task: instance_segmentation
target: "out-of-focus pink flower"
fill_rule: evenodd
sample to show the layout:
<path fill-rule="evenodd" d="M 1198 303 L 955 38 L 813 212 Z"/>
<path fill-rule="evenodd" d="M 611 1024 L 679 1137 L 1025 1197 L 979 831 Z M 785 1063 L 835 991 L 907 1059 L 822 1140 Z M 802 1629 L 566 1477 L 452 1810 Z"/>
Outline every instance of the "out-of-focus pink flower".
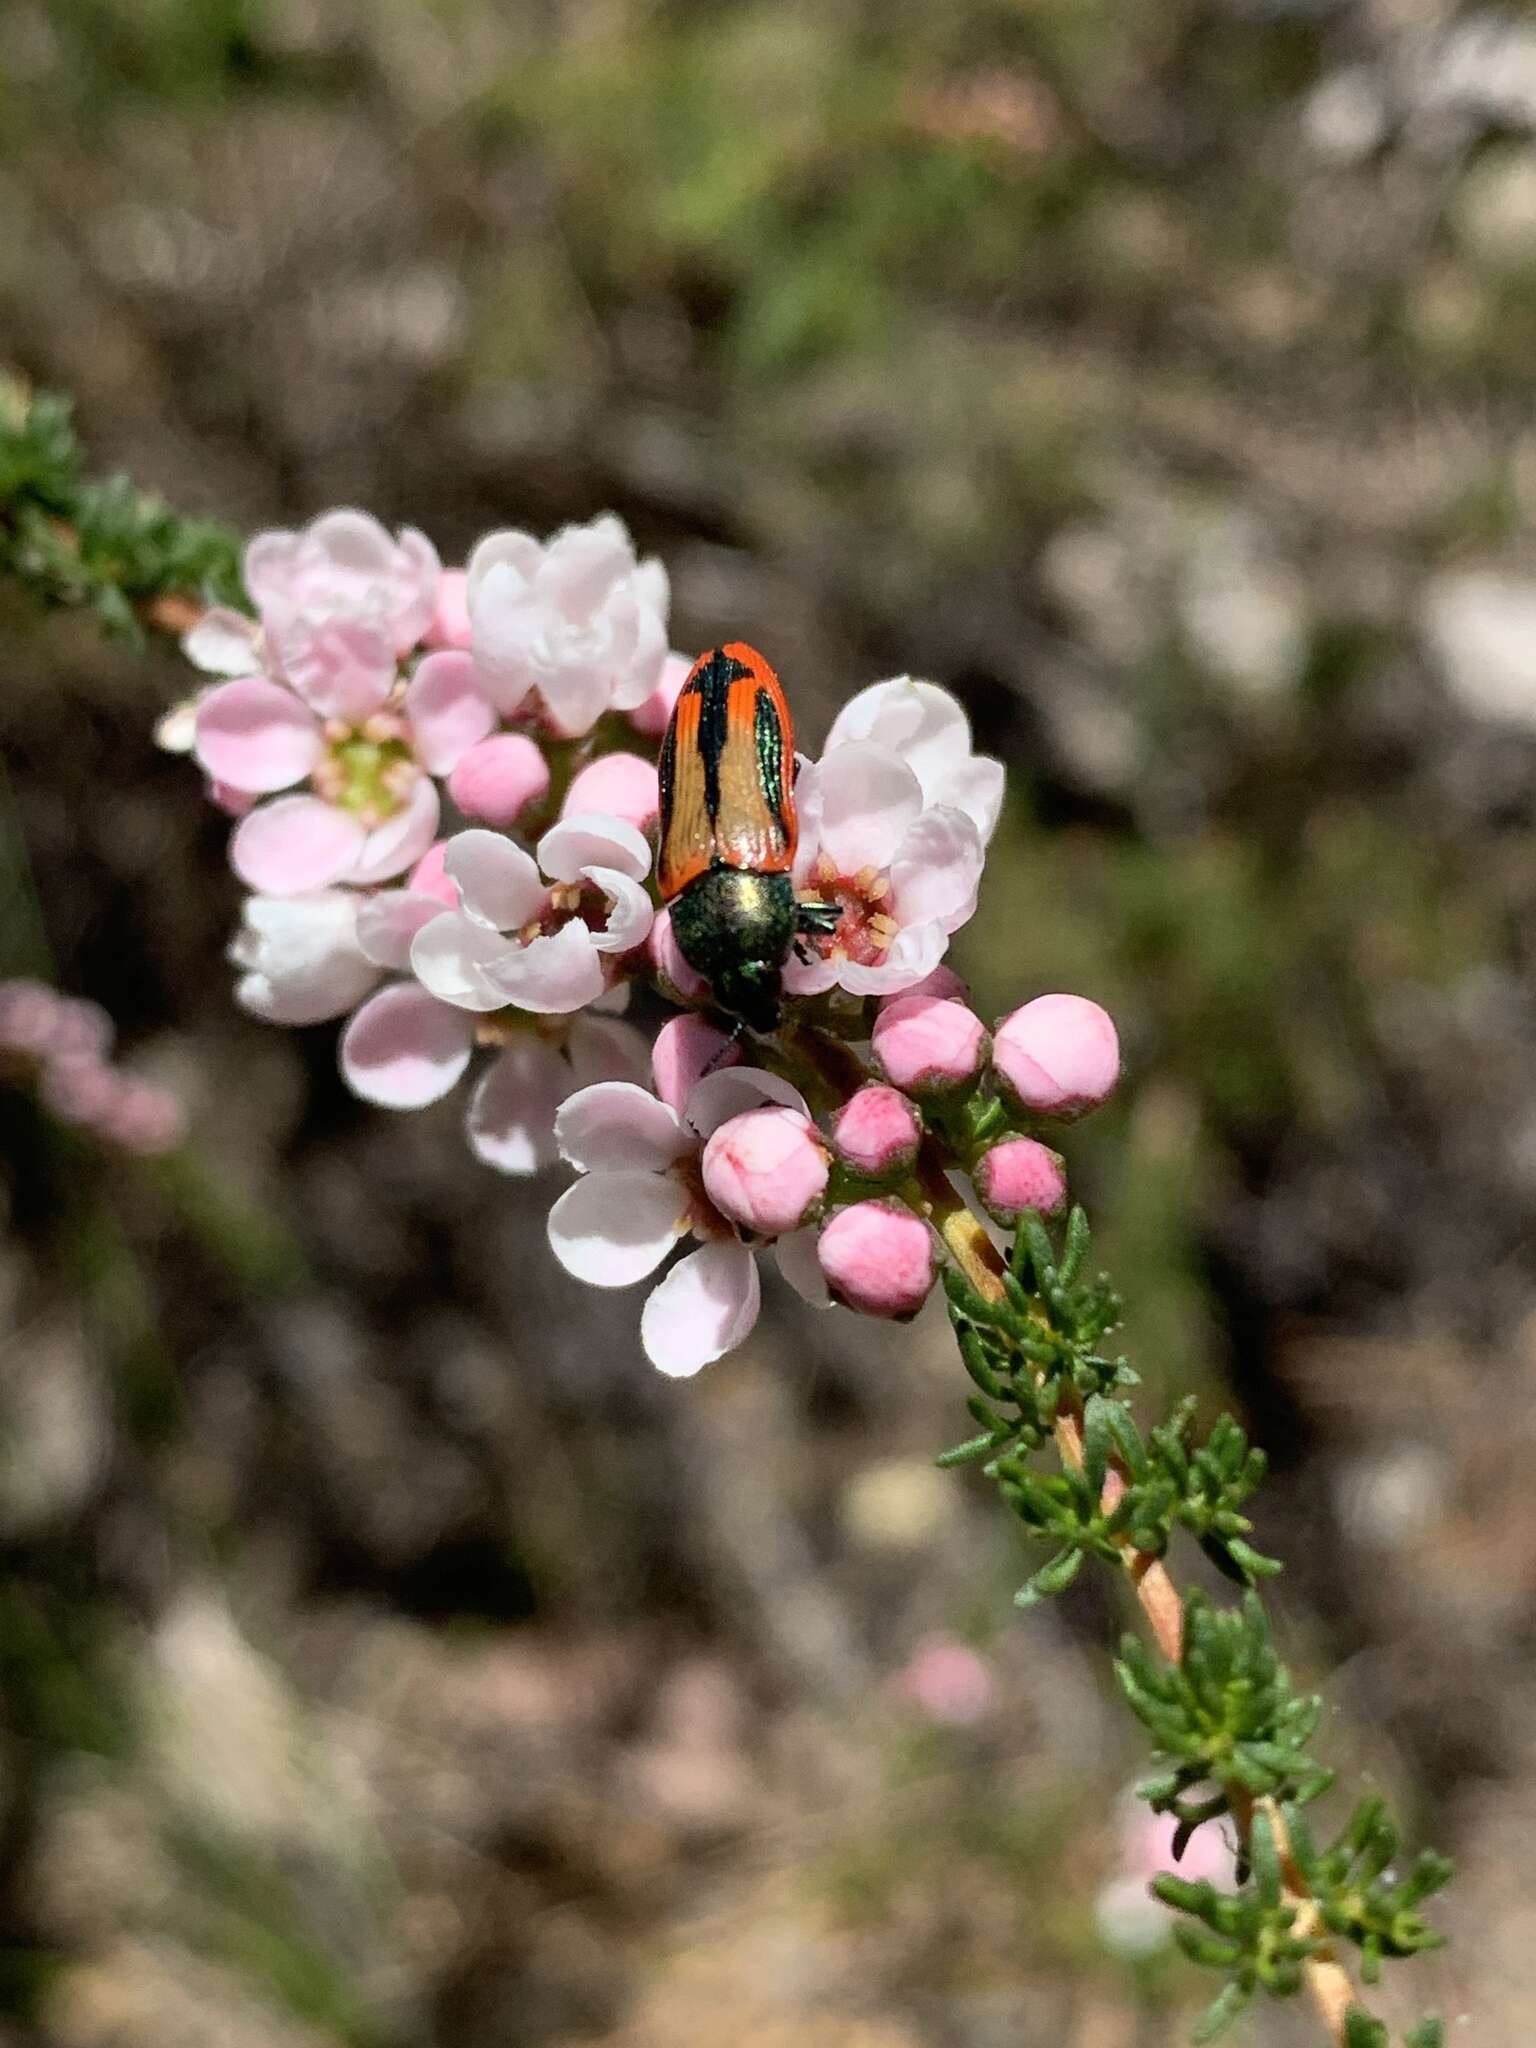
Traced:
<path fill-rule="evenodd" d="M 1105 1010 L 1087 998 L 1059 993 L 1040 996 L 1008 1015 L 997 1028 L 993 1051 L 994 1066 L 1007 1095 L 1024 1110 L 1049 1117 L 1073 1117 L 1099 1106 L 1115 1088 L 1120 1074 L 1120 1050 L 1114 1023 Z"/>
<path fill-rule="evenodd" d="M 856 995 L 886 996 L 917 985 L 939 964 L 951 936 L 973 914 L 984 861 L 983 837 L 969 812 L 950 805 L 927 806 L 920 776 L 899 754 L 873 741 L 856 740 L 830 747 L 820 762 L 803 768 L 796 789 L 800 834 L 794 874 L 800 895 L 835 905 L 841 914 L 834 932 L 807 941 L 808 961 L 793 955 L 785 967 L 785 987 L 793 994 L 815 994 L 838 985 Z"/>
<path fill-rule="evenodd" d="M 393 539 L 377 520 L 362 511 L 343 509 L 324 514 L 301 531 L 266 531 L 255 536 L 245 550 L 244 581 L 267 635 L 282 657 L 284 645 L 315 636 L 336 621 L 363 622 L 382 630 L 396 655 L 405 653 L 423 637 L 434 619 L 440 570 L 439 558 L 426 536 L 408 527 Z"/>
<path fill-rule="evenodd" d="M 667 988 L 682 1002 L 702 1001 L 709 993 L 709 983 L 683 956 L 674 934 L 670 910 L 662 908 L 654 919 L 647 943 L 647 952 L 654 970 Z"/>
<path fill-rule="evenodd" d="M 995 1702 L 996 1689 L 989 1666 L 973 1648 L 952 1636 L 934 1635 L 921 1639 L 895 1678 L 894 1689 L 935 1722 L 949 1726 L 971 1726 L 984 1718 Z"/>
<path fill-rule="evenodd" d="M 659 780 L 656 765 L 632 753 L 617 752 L 599 757 L 580 770 L 573 779 L 562 806 L 562 816 L 596 813 L 619 817 L 644 833 L 655 822 L 659 809 Z"/>
<path fill-rule="evenodd" d="M 702 1168 L 705 1191 L 717 1209 L 742 1228 L 762 1237 L 784 1236 L 806 1224 L 824 1195 L 829 1177 L 829 1153 L 810 1116 L 795 1108 L 766 1106 L 737 1115 L 712 1133 L 703 1149 Z"/>
<path fill-rule="evenodd" d="M 565 1269 L 591 1284 L 610 1287 L 631 1285 L 652 1273 L 690 1231 L 702 1244 L 674 1265 L 648 1297 L 641 1324 L 642 1344 L 652 1364 L 671 1377 L 688 1377 L 744 1340 L 756 1321 L 760 1298 L 756 1259 L 706 1194 L 699 1163 L 704 1144 L 720 1126 L 749 1108 L 773 1102 L 807 1114 L 797 1091 L 773 1074 L 740 1066 L 707 1073 L 693 1085 L 681 1113 L 643 1087 L 611 1082 L 579 1090 L 562 1105 L 555 1126 L 560 1152 L 583 1176 L 555 1202 L 548 1223 L 551 1246 Z M 659 1086 L 675 1084 L 681 1061 L 657 1079 Z M 694 1059 L 705 1049 L 700 1040 L 691 1047 Z M 729 1042 L 716 1032 L 717 1048 Z"/>
<path fill-rule="evenodd" d="M 519 530 L 494 533 L 477 545 L 468 565 L 467 602 L 472 625 L 474 654 L 492 701 L 505 716 L 528 709 L 531 701 L 558 735 L 586 734 L 607 709 L 630 710 L 644 703 L 659 683 L 666 656 L 667 575 L 658 561 L 638 561 L 627 531 L 619 519 L 607 514 L 588 524 L 566 527 L 546 544 Z"/>
<path fill-rule="evenodd" d="M 108 1105 L 100 1124 L 101 1134 L 119 1148 L 140 1157 L 157 1157 L 175 1149 L 186 1136 L 186 1118 L 180 1102 L 164 1087 L 137 1076 L 120 1076 L 115 1097 Z"/>
<path fill-rule="evenodd" d="M 873 1027 L 872 1048 L 876 1064 L 892 1085 L 911 1093 L 937 1093 L 965 1086 L 983 1070 L 987 1051 L 987 1034 L 979 1018 L 958 1000 L 914 994 L 883 1005 Z"/>
<path fill-rule="evenodd" d="M 663 665 L 660 681 L 647 699 L 629 711 L 630 722 L 642 736 L 658 740 L 663 736 L 673 709 L 691 670 L 692 663 L 689 657 L 675 652 L 669 652 Z"/>
<path fill-rule="evenodd" d="M 0 983 L 0 1049 L 32 1057 L 46 1050 L 64 999 L 52 987 L 30 978 L 14 978 Z"/>
<path fill-rule="evenodd" d="M 179 1102 L 161 1085 L 127 1072 L 110 1058 L 115 1031 L 108 1013 L 94 1002 L 66 996 L 34 978 L 0 980 L 0 1060 L 12 1078 L 29 1082 L 46 1113 L 117 1148 L 146 1157 L 164 1153 L 182 1142 L 185 1120 Z"/>
<path fill-rule="evenodd" d="M 501 828 L 510 827 L 526 809 L 542 800 L 549 790 L 550 772 L 543 751 L 531 737 L 518 733 L 501 733 L 482 739 L 465 751 L 451 769 L 446 783 L 452 800 L 465 816 Z"/>
<path fill-rule="evenodd" d="M 863 1314 L 903 1321 L 917 1313 L 931 1290 L 937 1274 L 937 1251 L 931 1226 L 897 1202 L 872 1199 L 837 1210 L 823 1227 L 815 1243 L 820 1267 L 833 1298 Z"/>
<path fill-rule="evenodd" d="M 914 1105 L 896 1089 L 877 1082 L 861 1087 L 837 1112 L 830 1127 L 833 1146 L 839 1157 L 856 1172 L 869 1179 L 885 1179 L 904 1173 L 915 1162 L 922 1137 L 922 1121 Z"/>
<path fill-rule="evenodd" d="M 976 1191 L 987 1211 L 1000 1223 L 1011 1226 L 1028 1210 L 1047 1216 L 1057 1214 L 1066 1202 L 1067 1182 L 1062 1157 L 1033 1138 L 1015 1136 L 992 1145 L 978 1161 L 973 1174 Z"/>
<path fill-rule="evenodd" d="M 839 712 L 828 735 L 825 752 L 857 742 L 872 742 L 903 759 L 919 779 L 924 808 L 944 807 L 960 810 L 972 819 L 984 847 L 993 835 L 1001 808 L 1005 779 L 1001 762 L 972 753 L 970 724 L 962 707 L 949 692 L 932 683 L 904 676 L 869 686 L 852 698 Z"/>
<path fill-rule="evenodd" d="M 1118 1871 L 1098 1894 L 1095 1910 L 1101 1936 L 1110 1949 L 1133 1960 L 1151 1955 L 1170 1943 L 1176 1915 L 1150 1892 L 1150 1880 L 1161 1873 L 1175 1874 L 1192 1882 L 1207 1881 L 1221 1891 L 1236 1888 L 1236 1864 L 1231 1842 L 1218 1821 L 1206 1822 L 1193 1831 L 1178 1862 L 1172 1854 L 1178 1825 L 1173 1815 L 1155 1813 L 1129 1793 L 1120 1802 Z"/>
<path fill-rule="evenodd" d="M 634 828 L 618 819 L 590 816 L 563 819 L 542 835 L 535 859 L 500 834 L 474 827 L 449 841 L 444 868 L 458 889 L 460 906 L 429 921 L 414 939 L 410 964 L 423 986 L 441 1000 L 466 1010 L 488 1012 L 512 1005 L 538 1014 L 561 1014 L 581 1008 L 600 997 L 608 983 L 604 965 L 645 942 L 654 911 L 642 881 L 650 866 L 650 847 Z"/>
<path fill-rule="evenodd" d="M 468 650 L 472 643 L 472 632 L 467 603 L 467 572 L 462 569 L 444 569 L 440 572 L 432 618 L 422 637 L 427 647 Z"/>

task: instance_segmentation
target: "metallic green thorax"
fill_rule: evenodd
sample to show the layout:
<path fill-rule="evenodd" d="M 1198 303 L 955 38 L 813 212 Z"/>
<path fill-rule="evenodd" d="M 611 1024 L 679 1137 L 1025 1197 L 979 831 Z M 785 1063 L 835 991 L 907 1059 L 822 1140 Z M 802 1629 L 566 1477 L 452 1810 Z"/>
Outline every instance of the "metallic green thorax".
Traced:
<path fill-rule="evenodd" d="M 707 979 L 720 1007 L 760 1033 L 775 1030 L 780 1019 L 782 969 L 797 928 L 797 907 L 792 878 L 788 873 L 765 874 L 717 864 L 682 889 L 671 905 L 672 929 L 685 960 Z"/>

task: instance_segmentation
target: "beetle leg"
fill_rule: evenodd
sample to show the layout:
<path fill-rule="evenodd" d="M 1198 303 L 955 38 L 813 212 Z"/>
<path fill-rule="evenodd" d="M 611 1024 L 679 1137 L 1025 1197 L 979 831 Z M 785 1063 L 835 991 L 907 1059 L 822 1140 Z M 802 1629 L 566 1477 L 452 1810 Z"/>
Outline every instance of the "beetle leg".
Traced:
<path fill-rule="evenodd" d="M 808 935 L 829 936 L 835 931 L 842 917 L 842 911 L 839 905 L 817 902 L 799 902 L 796 908 L 796 930 L 803 936 Z"/>

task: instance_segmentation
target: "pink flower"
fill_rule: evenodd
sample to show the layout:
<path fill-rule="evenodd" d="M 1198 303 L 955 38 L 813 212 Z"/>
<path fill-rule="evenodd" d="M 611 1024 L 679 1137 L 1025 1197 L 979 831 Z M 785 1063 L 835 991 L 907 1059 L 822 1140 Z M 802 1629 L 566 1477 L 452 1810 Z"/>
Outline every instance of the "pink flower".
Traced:
<path fill-rule="evenodd" d="M 991 1146 L 977 1163 L 972 1177 L 983 1206 L 1000 1223 L 1012 1227 L 1027 1210 L 1053 1216 L 1064 1206 L 1068 1190 L 1062 1158 L 1031 1137 L 1010 1137 Z"/>
<path fill-rule="evenodd" d="M 944 807 L 963 811 L 975 824 L 983 847 L 990 841 L 999 815 L 1006 780 L 1001 762 L 972 754 L 970 724 L 962 707 L 951 694 L 937 685 L 905 676 L 869 686 L 849 701 L 835 717 L 824 753 L 855 742 L 873 742 L 904 760 L 919 779 L 925 808 Z"/>
<path fill-rule="evenodd" d="M 720 1126 L 709 1136 L 702 1155 L 703 1188 L 716 1208 L 738 1226 L 760 1237 L 780 1237 L 804 1226 L 824 1195 L 829 1177 L 829 1153 L 810 1117 L 799 1109 L 776 1105 L 746 1111 Z"/>
<path fill-rule="evenodd" d="M 110 1015 L 95 1002 L 65 996 L 42 982 L 26 977 L 0 981 L 0 1058 L 36 1087 L 40 1104 L 52 1116 L 122 1150 L 149 1157 L 171 1150 L 184 1136 L 184 1115 L 176 1098 L 160 1085 L 124 1071 L 110 1058 L 115 1031 Z"/>
<path fill-rule="evenodd" d="M 665 732 L 673 709 L 692 668 L 692 661 L 688 656 L 669 651 L 663 665 L 661 678 L 656 687 L 644 701 L 629 711 L 630 722 L 642 736 L 659 741 Z"/>
<path fill-rule="evenodd" d="M 869 1200 L 837 1210 L 822 1229 L 815 1244 L 820 1268 L 833 1298 L 863 1314 L 902 1321 L 916 1314 L 931 1290 L 937 1275 L 937 1251 L 931 1226 L 900 1204 L 887 1200 Z"/>
<path fill-rule="evenodd" d="M 1052 1117 L 1074 1117 L 1098 1106 L 1111 1094 L 1119 1079 L 1121 1057 L 1114 1022 L 1099 1005 L 1083 997 L 1061 993 L 1041 996 L 1015 1010 L 998 1026 L 993 1051 L 994 1066 L 1008 1096 L 1023 1110 Z"/>
<path fill-rule="evenodd" d="M 541 837 L 536 859 L 497 833 L 474 827 L 449 840 L 444 865 L 459 894 L 460 909 L 442 912 L 417 933 L 411 951 L 411 967 L 422 985 L 441 1000 L 469 1011 L 494 1011 L 510 1005 L 539 1014 L 560 1014 L 582 1008 L 602 995 L 619 957 L 645 942 L 654 911 L 642 881 L 650 866 L 650 846 L 632 826 L 613 818 L 591 816 L 563 819 Z"/>
<path fill-rule="evenodd" d="M 876 1064 L 893 1085 L 911 1093 L 937 1093 L 961 1087 L 974 1080 L 985 1064 L 988 1037 L 980 1019 L 960 1001 L 925 995 L 911 995 L 883 1004 L 872 1032 L 872 1049 Z"/>
<path fill-rule="evenodd" d="M 894 1088 L 873 1082 L 857 1090 L 834 1116 L 831 1133 L 834 1150 L 847 1165 L 866 1179 L 878 1180 L 899 1176 L 915 1163 L 922 1136 L 922 1121 L 913 1104 Z"/>
<path fill-rule="evenodd" d="M 984 858 L 982 835 L 970 814 L 958 807 L 926 805 L 920 776 L 897 753 L 872 741 L 853 741 L 830 748 L 819 763 L 806 766 L 796 787 L 801 829 L 794 878 L 801 896 L 835 904 L 842 914 L 834 933 L 815 940 L 809 965 L 793 955 L 785 968 L 785 986 L 793 994 L 815 994 L 837 985 L 856 995 L 886 996 L 917 984 L 938 965 L 952 934 L 973 914 Z"/>
<path fill-rule="evenodd" d="M 545 544 L 518 530 L 494 533 L 477 545 L 468 565 L 467 599 L 475 656 L 491 700 L 505 716 L 524 710 L 537 692 L 536 706 L 556 733 L 567 736 L 586 734 L 607 709 L 630 710 L 644 703 L 660 681 L 666 656 L 667 578 L 659 561 L 639 562 L 623 522 L 608 514 L 585 525 L 566 527 Z"/>
<path fill-rule="evenodd" d="M 138 1076 L 119 1075 L 116 1091 L 98 1122 L 99 1134 L 110 1143 L 138 1157 L 158 1157 L 176 1148 L 186 1136 L 186 1119 L 181 1104 L 166 1088 Z"/>
<path fill-rule="evenodd" d="M 379 521 L 363 512 L 345 509 L 323 514 L 302 531 L 267 531 L 254 536 L 245 553 L 244 581 L 268 637 L 285 663 L 287 647 L 302 645 L 338 622 L 365 623 L 383 633 L 395 654 L 404 654 L 426 634 L 434 619 L 440 571 L 438 557 L 426 535 L 407 527 L 393 541 Z"/>
<path fill-rule="evenodd" d="M 0 1050 L 32 1058 L 46 1053 L 51 1040 L 65 999 L 44 983 L 28 978 L 13 978 L 0 983 Z"/>
<path fill-rule="evenodd" d="M 496 733 L 470 746 L 449 771 L 447 787 L 452 799 L 464 816 L 501 828 L 512 826 L 524 811 L 543 800 L 550 786 L 550 772 L 543 751 L 531 737 L 520 733 Z"/>
<path fill-rule="evenodd" d="M 679 1240 L 691 1233 L 703 1242 L 678 1262 L 650 1293 L 640 1322 L 643 1347 L 652 1364 L 671 1377 L 689 1376 L 745 1339 L 756 1322 L 760 1296 L 755 1258 L 705 1192 L 700 1166 L 701 1149 L 716 1130 L 749 1107 L 773 1102 L 806 1116 L 804 1102 L 790 1085 L 772 1074 L 740 1066 L 709 1072 L 692 1084 L 682 1111 L 634 1084 L 609 1083 L 581 1089 L 564 1103 L 555 1125 L 560 1152 L 584 1175 L 556 1201 L 549 1218 L 550 1245 L 566 1270 L 596 1286 L 630 1286 L 654 1272 Z M 706 1026 L 692 1019 L 691 1062 L 671 1061 L 664 1079 L 675 1085 L 685 1066 L 707 1055 Z M 723 1034 L 711 1033 L 716 1051 L 729 1044 Z"/>
<path fill-rule="evenodd" d="M 554 1164 L 559 1156 L 554 1129 L 561 1105 L 577 1091 L 605 1081 L 645 1084 L 652 1052 L 640 1030 L 618 1018 L 585 1011 L 557 1020 L 554 1037 L 531 1031 L 515 1035 L 484 1071 L 473 1092 L 466 1121 L 470 1150 L 485 1164 L 512 1176 L 528 1176 Z"/>
<path fill-rule="evenodd" d="M 921 1709 L 933 1721 L 950 1726 L 971 1726 L 983 1718 L 995 1702 L 996 1689 L 988 1664 L 968 1645 L 950 1636 L 934 1635 L 922 1638 L 895 1679 L 895 1689 Z"/>
<path fill-rule="evenodd" d="M 1207 1881 L 1221 1891 L 1235 1888 L 1236 1864 L 1232 1846 L 1220 1823 L 1212 1820 L 1197 1827 L 1187 1841 L 1182 1858 L 1175 1862 L 1173 1851 L 1178 1824 L 1173 1815 L 1155 1813 L 1129 1793 L 1119 1803 L 1119 1871 L 1099 1892 L 1095 1910 L 1101 1936 L 1110 1949 L 1133 1960 L 1149 1956 L 1169 1944 L 1177 1915 L 1150 1891 L 1151 1878 L 1170 1872 L 1193 1882 Z"/>
<path fill-rule="evenodd" d="M 619 817 L 645 833 L 656 820 L 659 809 L 659 780 L 656 764 L 629 752 L 616 752 L 599 757 L 580 770 L 573 779 L 562 805 L 562 816 L 596 813 Z"/>

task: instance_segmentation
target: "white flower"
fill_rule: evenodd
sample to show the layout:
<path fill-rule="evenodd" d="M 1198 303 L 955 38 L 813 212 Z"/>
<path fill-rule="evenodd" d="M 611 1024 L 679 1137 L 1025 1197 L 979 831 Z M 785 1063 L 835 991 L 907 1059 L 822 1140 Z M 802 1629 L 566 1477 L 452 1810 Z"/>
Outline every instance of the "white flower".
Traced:
<path fill-rule="evenodd" d="M 605 710 L 638 708 L 658 685 L 667 654 L 668 579 L 659 561 L 639 561 L 623 522 L 607 514 L 586 525 L 566 527 L 543 545 L 528 533 L 512 530 L 491 534 L 477 546 L 468 564 L 467 598 L 475 658 L 489 696 L 504 715 L 511 715 L 535 690 L 555 730 L 570 737 L 588 732 Z"/>
<path fill-rule="evenodd" d="M 652 1364 L 671 1377 L 688 1377 L 744 1340 L 757 1320 L 761 1292 L 754 1255 L 704 1195 L 698 1159 L 707 1138 L 729 1119 L 765 1104 L 781 1104 L 806 1114 L 804 1101 L 790 1084 L 765 1071 L 736 1066 L 697 1074 L 729 1045 L 722 1035 L 693 1018 L 674 1020 L 673 1045 L 682 1033 L 694 1044 L 689 1073 L 666 1068 L 660 1041 L 655 1071 L 671 1102 L 634 1083 L 610 1082 L 582 1089 L 565 1101 L 554 1126 L 560 1153 L 584 1175 L 556 1201 L 547 1223 L 552 1249 L 567 1271 L 593 1285 L 621 1288 L 649 1276 L 689 1232 L 703 1240 L 651 1292 L 640 1320 L 643 1347 Z M 776 1248 L 786 1279 L 825 1303 L 825 1291 L 814 1274 L 814 1230 L 782 1238 Z"/>
<path fill-rule="evenodd" d="M 357 935 L 357 910 L 362 899 L 349 891 L 331 889 L 280 898 L 258 894 L 245 899 L 241 927 L 228 950 L 232 963 L 244 971 L 236 990 L 237 999 L 245 1009 L 269 1022 L 296 1026 L 320 1022 L 339 1016 L 363 999 L 379 981 L 382 970 L 365 954 Z"/>
<path fill-rule="evenodd" d="M 377 628 L 393 655 L 408 652 L 432 624 L 441 569 L 437 555 L 426 535 L 407 527 L 394 540 L 374 517 L 358 510 L 340 509 L 323 514 L 302 531 L 272 530 L 255 535 L 245 551 L 244 584 L 261 617 L 267 638 L 296 687 L 303 687 L 288 667 L 289 655 L 335 624 Z M 201 653 L 189 649 L 193 659 L 222 673 L 242 673 L 204 658 L 214 652 L 211 630 L 204 621 Z M 234 638 L 227 640 L 226 660 L 237 653 Z"/>
<path fill-rule="evenodd" d="M 949 692 L 930 682 L 902 677 L 869 686 L 849 700 L 833 722 L 823 755 L 853 741 L 872 741 L 901 756 L 919 780 L 925 807 L 945 806 L 966 812 L 976 826 L 983 845 L 989 842 L 998 821 L 1006 777 L 1000 761 L 972 753 L 970 723 L 961 705 Z"/>
<path fill-rule="evenodd" d="M 604 994 L 606 963 L 642 944 L 652 923 L 653 908 L 641 881 L 650 866 L 650 845 L 633 826 L 608 816 L 590 815 L 561 820 L 542 836 L 535 859 L 499 833 L 479 828 L 458 833 L 448 844 L 443 867 L 458 890 L 461 908 L 441 911 L 415 935 L 410 954 L 412 970 L 425 988 L 443 1001 L 469 1011 L 495 1011 L 510 1005 L 538 1014 L 562 1014 L 582 1008 Z"/>
<path fill-rule="evenodd" d="M 890 995 L 924 980 L 942 958 L 951 935 L 973 914 L 984 861 L 984 844 L 996 821 L 1003 786 L 999 764 L 969 754 L 969 729 L 958 704 L 935 686 L 901 681 L 863 692 L 843 711 L 821 762 L 805 766 L 795 790 L 801 827 L 794 879 L 801 895 L 834 904 L 842 912 L 836 931 L 814 941 L 816 952 L 809 964 L 793 955 L 785 968 L 785 986 L 793 994 L 815 994 L 837 985 L 856 995 Z"/>

